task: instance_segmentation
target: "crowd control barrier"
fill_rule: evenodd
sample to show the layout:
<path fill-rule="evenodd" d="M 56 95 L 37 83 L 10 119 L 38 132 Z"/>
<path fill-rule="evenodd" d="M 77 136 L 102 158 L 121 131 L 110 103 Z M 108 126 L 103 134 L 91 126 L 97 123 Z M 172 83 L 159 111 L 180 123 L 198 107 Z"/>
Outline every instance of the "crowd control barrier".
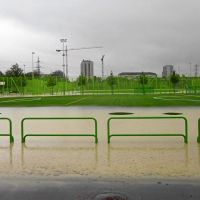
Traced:
<path fill-rule="evenodd" d="M 186 118 L 181 116 L 171 117 L 167 116 L 157 117 L 149 116 L 151 117 L 112 117 L 108 119 L 107 124 L 107 139 L 108 143 L 110 143 L 111 137 L 118 136 L 180 136 L 184 138 L 184 142 L 187 143 L 188 141 L 188 123 Z M 129 134 L 123 133 L 115 134 L 111 133 L 111 127 L 110 129 L 111 121 L 116 120 L 135 120 L 133 119 L 141 120 L 145 119 L 154 120 L 160 120 L 167 119 L 171 120 L 180 119 L 184 120 L 184 134 L 165 134 L 167 133 L 161 134 L 151 134 L 153 133 L 147 134 L 148 133 L 142 134 Z"/>
<path fill-rule="evenodd" d="M 21 142 L 24 143 L 25 143 L 26 138 L 32 136 L 64 136 L 91 136 L 95 138 L 95 143 L 98 143 L 97 128 L 97 120 L 95 118 L 89 117 L 30 117 L 28 118 L 23 118 L 21 122 Z M 94 133 L 90 134 L 45 134 L 43 133 L 39 134 L 35 134 L 25 133 L 24 128 L 25 122 L 28 121 L 32 121 L 35 120 L 90 120 L 94 121 L 95 128 Z"/>
<path fill-rule="evenodd" d="M 197 142 L 200 143 L 200 119 L 199 117 L 198 124 L 198 133 Z"/>
<path fill-rule="evenodd" d="M 15 142 L 14 141 L 14 138 L 12 134 L 12 121 L 8 118 L 0 118 L 0 120 L 3 120 L 8 121 L 9 125 L 9 133 L 7 134 L 0 134 L 0 136 L 9 136 L 10 142 L 11 143 Z"/>

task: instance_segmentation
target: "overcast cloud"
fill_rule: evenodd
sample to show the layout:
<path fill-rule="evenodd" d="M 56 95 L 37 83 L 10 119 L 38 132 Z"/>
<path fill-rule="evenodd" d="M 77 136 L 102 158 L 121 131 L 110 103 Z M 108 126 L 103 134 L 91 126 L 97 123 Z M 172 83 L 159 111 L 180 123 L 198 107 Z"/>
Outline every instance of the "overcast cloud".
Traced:
<path fill-rule="evenodd" d="M 200 64 L 199 48 L 200 48 L 200 0 L 5 0 L 0 0 L 1 4 L 0 9 L 0 42 L 1 46 L 0 51 L 0 70 L 4 72 L 13 64 L 17 62 L 22 68 L 25 63 L 27 72 L 31 70 L 31 51 L 36 52 L 35 61 L 38 55 L 42 62 L 42 72 L 47 73 L 60 69 L 62 70 L 62 56 L 54 50 L 61 48 L 60 38 L 68 38 L 68 48 L 84 47 L 87 46 L 103 46 L 103 49 L 86 50 L 69 52 L 69 73 L 70 77 L 79 75 L 80 71 L 80 63 L 82 59 L 89 59 L 94 61 L 96 75 L 100 75 L 101 71 L 101 65 L 100 58 L 105 53 L 105 66 L 107 75 L 112 69 L 115 75 L 123 71 L 152 71 L 161 74 L 162 66 L 168 64 L 173 64 L 178 71 L 178 65 L 180 73 L 189 74 L 189 61 L 193 64 Z"/>

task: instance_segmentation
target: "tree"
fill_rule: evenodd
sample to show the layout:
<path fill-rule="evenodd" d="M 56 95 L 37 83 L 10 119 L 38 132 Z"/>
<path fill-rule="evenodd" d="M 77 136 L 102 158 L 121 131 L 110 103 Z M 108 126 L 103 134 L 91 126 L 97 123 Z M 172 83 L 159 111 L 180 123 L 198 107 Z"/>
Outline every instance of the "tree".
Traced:
<path fill-rule="evenodd" d="M 50 87 L 51 89 L 51 93 L 53 96 L 54 92 L 54 87 L 56 84 L 56 77 L 55 77 L 51 75 L 48 77 L 47 83 L 47 87 Z"/>
<path fill-rule="evenodd" d="M 13 65 L 12 66 L 9 71 L 8 69 L 5 74 L 7 75 L 5 76 L 18 77 L 19 77 L 23 75 L 23 69 L 19 68 L 19 65 L 16 63 L 17 64 Z"/>
<path fill-rule="evenodd" d="M 81 94 L 84 94 L 84 87 L 86 84 L 86 77 L 81 74 L 78 78 L 77 80 L 78 82 L 79 87 L 80 85 L 81 90 Z"/>
<path fill-rule="evenodd" d="M 114 91 L 114 85 L 116 84 L 116 80 L 114 76 L 113 77 L 113 72 L 111 71 L 110 75 L 106 80 L 111 89 L 111 92 L 113 95 Z"/>
<path fill-rule="evenodd" d="M 52 76 L 60 77 L 64 77 L 64 75 L 63 71 L 59 70 L 57 70 L 51 73 Z"/>
<path fill-rule="evenodd" d="M 175 92 L 176 87 L 180 80 L 180 76 L 179 75 L 174 72 L 176 71 L 173 71 L 172 75 L 170 77 L 170 81 L 172 84 L 174 90 L 174 94 Z"/>
<path fill-rule="evenodd" d="M 148 78 L 146 76 L 144 72 L 143 71 L 139 77 L 139 81 L 142 86 L 142 89 L 144 95 L 145 93 L 145 86 L 148 82 Z"/>

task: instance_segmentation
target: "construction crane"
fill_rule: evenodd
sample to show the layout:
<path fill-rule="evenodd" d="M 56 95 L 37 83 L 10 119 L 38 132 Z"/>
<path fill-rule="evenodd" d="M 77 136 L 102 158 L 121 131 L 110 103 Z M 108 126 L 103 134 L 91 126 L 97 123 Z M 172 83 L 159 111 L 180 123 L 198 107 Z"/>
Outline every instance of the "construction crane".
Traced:
<path fill-rule="evenodd" d="M 63 49 L 61 50 L 59 49 L 58 51 L 58 49 L 55 51 L 59 52 L 63 52 L 62 57 L 63 55 L 63 74 L 65 74 L 65 78 L 67 79 L 69 78 L 68 75 L 68 51 L 79 50 L 95 49 L 96 48 L 104 48 L 100 46 L 86 47 L 76 48 L 72 48 L 68 49 L 67 46 L 67 44 L 65 48 L 64 49 L 64 45 L 63 45 Z M 66 42 L 67 41 L 63 39 L 59 40 L 64 43 L 63 44 Z M 66 56 L 66 65 L 64 62 L 64 56 Z"/>
<path fill-rule="evenodd" d="M 104 77 L 104 59 L 105 55 L 102 55 L 101 61 L 102 65 L 102 80 Z"/>

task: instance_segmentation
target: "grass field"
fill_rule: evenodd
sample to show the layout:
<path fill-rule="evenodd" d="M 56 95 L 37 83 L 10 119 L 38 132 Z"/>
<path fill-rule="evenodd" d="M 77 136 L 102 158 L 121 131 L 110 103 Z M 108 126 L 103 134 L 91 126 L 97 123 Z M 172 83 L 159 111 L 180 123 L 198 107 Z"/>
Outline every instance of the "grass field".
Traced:
<path fill-rule="evenodd" d="M 86 95 L 80 96 L 82 95 L 70 96 L 52 96 L 30 97 L 18 97 L 0 98 L 0 107 L 21 107 L 25 106 L 26 107 L 31 106 L 29 107 L 40 106 L 200 106 L 200 95 L 190 95 L 174 94 L 168 95 L 170 94 L 164 95 L 165 94 L 159 95 L 152 94 L 150 95 L 130 95 L 125 95 Z"/>

